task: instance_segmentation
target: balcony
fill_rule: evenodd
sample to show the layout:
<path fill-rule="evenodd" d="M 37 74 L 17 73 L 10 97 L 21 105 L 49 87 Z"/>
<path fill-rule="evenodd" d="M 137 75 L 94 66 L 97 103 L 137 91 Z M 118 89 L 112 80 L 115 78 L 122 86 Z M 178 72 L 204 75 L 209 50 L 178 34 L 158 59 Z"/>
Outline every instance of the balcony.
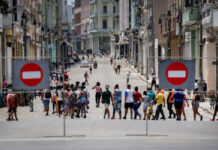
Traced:
<path fill-rule="evenodd" d="M 216 31 L 218 31 L 218 17 L 214 17 L 217 16 L 218 16 L 218 9 L 214 9 L 208 5 L 209 6 L 207 6 L 202 10 L 203 14 L 202 23 L 203 27 L 207 29 L 212 28 Z"/>
<path fill-rule="evenodd" d="M 102 17 L 108 17 L 108 13 L 102 13 Z"/>
<path fill-rule="evenodd" d="M 147 9 L 152 7 L 152 0 L 145 0 L 144 5 L 145 8 Z"/>
<path fill-rule="evenodd" d="M 42 5 L 42 0 L 36 0 L 36 5 Z"/>
<path fill-rule="evenodd" d="M 96 13 L 94 13 L 90 15 L 90 18 L 93 18 L 98 17 L 98 14 Z"/>
<path fill-rule="evenodd" d="M 106 3 L 110 1 L 108 0 L 102 0 L 102 3 Z"/>
<path fill-rule="evenodd" d="M 90 0 L 90 4 L 94 4 L 97 3 L 98 0 Z"/>
<path fill-rule="evenodd" d="M 183 25 L 185 26 L 189 26 L 194 24 L 198 22 L 199 20 L 200 22 L 200 14 L 199 10 L 200 11 L 198 7 L 187 7 L 183 12 Z"/>

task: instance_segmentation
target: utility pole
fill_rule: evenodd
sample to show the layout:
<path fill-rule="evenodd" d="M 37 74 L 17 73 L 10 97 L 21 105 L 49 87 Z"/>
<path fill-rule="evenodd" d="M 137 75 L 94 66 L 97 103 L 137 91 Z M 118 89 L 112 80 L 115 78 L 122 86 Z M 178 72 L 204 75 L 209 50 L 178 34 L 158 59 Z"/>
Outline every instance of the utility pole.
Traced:
<path fill-rule="evenodd" d="M 153 32 L 155 32 L 154 17 L 154 1 L 156 0 L 153 0 L 152 3 L 152 44 L 153 58 L 153 70 L 154 76 L 156 74 L 155 69 L 155 33 Z"/>

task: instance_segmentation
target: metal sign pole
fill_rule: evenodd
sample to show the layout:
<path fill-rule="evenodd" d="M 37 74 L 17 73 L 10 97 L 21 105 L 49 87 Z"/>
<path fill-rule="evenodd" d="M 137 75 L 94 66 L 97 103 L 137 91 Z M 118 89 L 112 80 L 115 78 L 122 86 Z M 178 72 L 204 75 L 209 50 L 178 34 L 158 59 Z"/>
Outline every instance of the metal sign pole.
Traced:
<path fill-rule="evenodd" d="M 63 122 L 63 135 L 65 138 L 66 134 L 66 120 L 65 115 L 64 113 Z"/>
<path fill-rule="evenodd" d="M 146 122 L 146 136 L 148 136 L 148 115 L 147 113 Z"/>

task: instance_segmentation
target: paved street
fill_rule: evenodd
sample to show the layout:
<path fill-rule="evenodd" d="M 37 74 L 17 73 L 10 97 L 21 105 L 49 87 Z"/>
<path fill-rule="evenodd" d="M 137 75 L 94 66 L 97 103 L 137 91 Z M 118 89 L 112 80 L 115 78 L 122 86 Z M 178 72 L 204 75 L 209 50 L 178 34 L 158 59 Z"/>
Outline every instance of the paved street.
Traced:
<path fill-rule="evenodd" d="M 152 149 L 209 149 L 218 149 L 218 130 L 218 126 L 217 122 L 210 122 L 209 120 L 212 116 L 208 113 L 202 110 L 200 110 L 204 117 L 204 121 L 202 122 L 198 121 L 194 122 L 191 107 L 186 108 L 187 117 L 187 121 L 176 122 L 175 120 L 169 120 L 149 121 L 149 136 L 145 136 L 146 126 L 146 121 L 142 120 L 130 120 L 130 114 L 128 114 L 128 120 L 122 120 L 117 119 L 113 120 L 104 120 L 103 117 L 104 106 L 102 104 L 99 109 L 95 107 L 95 90 L 90 89 L 99 81 L 103 89 L 107 83 L 112 88 L 117 82 L 123 91 L 126 89 L 126 72 L 130 69 L 122 62 L 121 75 L 116 75 L 112 67 L 109 63 L 109 58 L 97 59 L 98 63 L 98 68 L 93 70 L 93 74 L 90 75 L 88 88 L 91 94 L 90 110 L 88 111 L 87 118 L 71 119 L 67 117 L 66 124 L 66 131 L 67 137 L 62 137 L 63 133 L 63 118 L 50 113 L 48 117 L 44 115 L 42 103 L 39 98 L 34 102 L 34 112 L 30 114 L 28 107 L 18 107 L 18 113 L 19 121 L 6 122 L 5 120 L 7 115 L 6 108 L 0 109 L 0 149 L 5 150 L 19 149 L 26 150 L 33 150 L 46 149 L 50 150 L 61 149 L 120 149 L 143 149 L 147 148 Z M 69 70 L 72 84 L 73 83 L 78 80 L 83 82 L 83 74 L 89 69 L 81 68 L 78 64 Z M 141 92 L 146 89 L 146 83 L 139 79 L 135 72 L 131 73 L 130 83 L 133 87 L 138 86 Z M 168 117 L 168 112 L 166 108 L 164 108 L 166 117 Z M 112 105 L 110 109 L 112 113 Z M 140 110 L 142 113 L 142 105 Z M 122 114 L 124 112 L 122 106 Z"/>

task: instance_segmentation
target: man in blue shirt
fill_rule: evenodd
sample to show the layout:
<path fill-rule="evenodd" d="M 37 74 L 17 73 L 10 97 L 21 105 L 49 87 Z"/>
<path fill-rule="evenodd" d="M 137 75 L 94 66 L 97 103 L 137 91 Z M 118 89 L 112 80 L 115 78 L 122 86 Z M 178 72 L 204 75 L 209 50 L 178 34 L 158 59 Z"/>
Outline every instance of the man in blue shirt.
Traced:
<path fill-rule="evenodd" d="M 122 92 L 119 88 L 119 84 L 116 84 L 114 89 L 113 100 L 113 117 L 110 119 L 114 119 L 115 117 L 115 112 L 116 110 L 119 114 L 119 119 L 121 119 L 121 106 L 122 96 Z"/>
<path fill-rule="evenodd" d="M 175 92 L 174 93 L 174 97 L 173 95 L 174 99 L 174 107 L 175 105 L 177 119 L 175 120 L 180 121 L 181 120 L 181 116 L 183 103 L 184 95 L 182 91 L 178 89 L 177 88 Z"/>

